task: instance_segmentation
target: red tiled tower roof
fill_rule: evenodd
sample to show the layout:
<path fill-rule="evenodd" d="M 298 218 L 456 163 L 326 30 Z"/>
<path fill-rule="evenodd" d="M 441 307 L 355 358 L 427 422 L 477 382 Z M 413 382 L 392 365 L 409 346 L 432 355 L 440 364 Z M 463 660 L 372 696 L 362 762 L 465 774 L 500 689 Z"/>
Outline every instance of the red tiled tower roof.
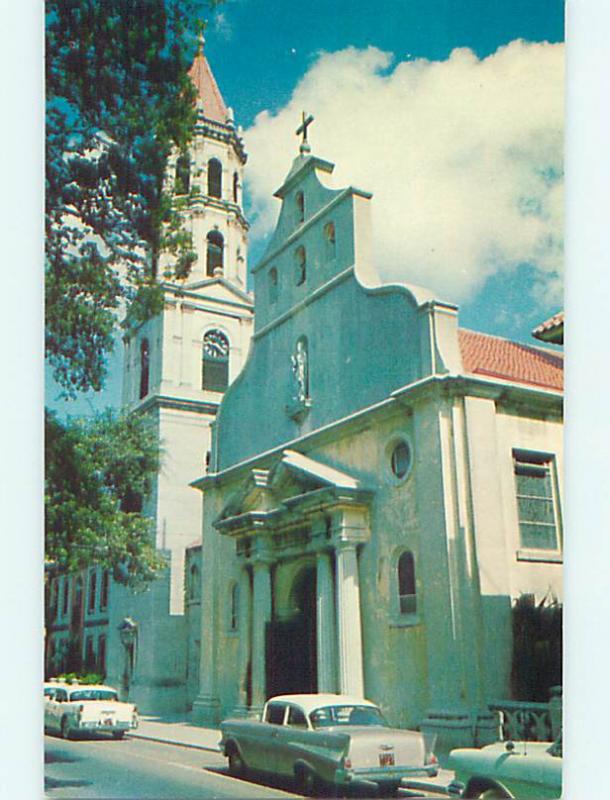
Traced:
<path fill-rule="evenodd" d="M 226 125 L 228 115 L 228 111 L 208 62 L 203 52 L 203 44 L 200 40 L 200 45 L 192 65 L 188 73 L 197 91 L 198 97 L 203 103 L 203 111 L 206 118 Z"/>
<path fill-rule="evenodd" d="M 563 357 L 562 353 L 531 346 L 489 335 L 460 328 L 458 332 L 460 349 L 465 372 L 491 378 L 497 378 L 518 383 L 542 387 L 559 391 L 563 390 Z"/>

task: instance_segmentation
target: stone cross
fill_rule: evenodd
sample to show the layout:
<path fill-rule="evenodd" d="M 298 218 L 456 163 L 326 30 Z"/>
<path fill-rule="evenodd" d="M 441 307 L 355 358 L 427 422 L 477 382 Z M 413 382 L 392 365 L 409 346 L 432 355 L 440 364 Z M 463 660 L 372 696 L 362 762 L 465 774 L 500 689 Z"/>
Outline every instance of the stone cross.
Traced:
<path fill-rule="evenodd" d="M 302 154 L 309 153 L 311 149 L 308 142 L 307 135 L 307 127 L 314 121 L 314 117 L 310 114 L 308 116 L 304 110 L 302 113 L 302 124 L 297 128 L 296 133 L 297 136 L 302 134 L 302 141 L 300 145 L 300 151 Z"/>

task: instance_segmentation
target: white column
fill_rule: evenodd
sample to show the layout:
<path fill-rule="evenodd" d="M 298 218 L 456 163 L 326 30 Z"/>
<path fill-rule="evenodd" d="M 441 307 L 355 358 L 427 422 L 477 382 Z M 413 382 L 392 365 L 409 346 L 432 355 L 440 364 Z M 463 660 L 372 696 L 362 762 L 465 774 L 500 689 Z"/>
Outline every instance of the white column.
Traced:
<path fill-rule="evenodd" d="M 336 588 L 339 668 L 339 692 L 363 697 L 364 691 L 360 598 L 357 552 L 355 542 L 339 542 L 336 551 Z"/>
<path fill-rule="evenodd" d="M 238 622 L 239 640 L 239 703 L 238 712 L 247 714 L 247 697 L 248 665 L 251 653 L 251 591 L 250 578 L 247 570 L 244 566 L 240 575 L 239 588 L 239 618 Z"/>
<path fill-rule="evenodd" d="M 271 620 L 272 606 L 271 581 L 269 562 L 265 561 L 254 562 L 253 583 L 252 632 L 252 706 L 256 708 L 262 707 L 266 699 L 265 693 L 266 689 L 266 624 Z"/>
<path fill-rule="evenodd" d="M 330 553 L 322 551 L 317 553 L 316 570 L 316 622 L 317 644 L 317 692 L 336 692 L 335 625 L 335 615 L 332 567 Z"/>

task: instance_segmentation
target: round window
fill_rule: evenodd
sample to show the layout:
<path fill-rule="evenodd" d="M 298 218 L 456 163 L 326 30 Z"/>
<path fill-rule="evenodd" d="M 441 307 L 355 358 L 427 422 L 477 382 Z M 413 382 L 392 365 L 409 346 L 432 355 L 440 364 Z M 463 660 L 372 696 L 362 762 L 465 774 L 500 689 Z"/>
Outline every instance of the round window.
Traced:
<path fill-rule="evenodd" d="M 411 462 L 411 454 L 409 446 L 405 440 L 400 440 L 394 447 L 391 454 L 391 468 L 393 473 L 397 478 L 401 479 L 405 477 L 409 470 Z"/>

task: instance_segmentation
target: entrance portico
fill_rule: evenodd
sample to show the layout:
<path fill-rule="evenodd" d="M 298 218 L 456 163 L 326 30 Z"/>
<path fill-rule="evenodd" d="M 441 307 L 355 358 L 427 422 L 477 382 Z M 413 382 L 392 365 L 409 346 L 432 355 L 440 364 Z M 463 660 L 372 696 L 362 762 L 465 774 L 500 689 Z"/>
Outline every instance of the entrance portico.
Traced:
<path fill-rule="evenodd" d="M 241 626 L 240 663 L 243 702 L 249 697 L 251 713 L 260 709 L 270 692 L 289 691 L 339 692 L 364 696 L 362 627 L 360 602 L 359 547 L 369 539 L 368 510 L 372 493 L 351 476 L 292 451 L 284 451 L 281 458 L 270 470 L 252 470 L 238 494 L 227 504 L 215 524 L 220 533 L 234 538 L 243 576 L 251 575 L 251 580 L 241 580 L 240 587 L 247 596 L 239 599 L 241 607 L 249 610 L 249 619 Z M 296 657 L 304 669 L 309 658 L 314 657 L 314 668 L 304 671 L 294 668 L 289 676 L 281 673 L 291 668 L 278 649 L 274 630 L 280 629 L 284 654 L 297 647 Z M 298 652 L 299 647 L 308 647 L 308 652 Z"/>

